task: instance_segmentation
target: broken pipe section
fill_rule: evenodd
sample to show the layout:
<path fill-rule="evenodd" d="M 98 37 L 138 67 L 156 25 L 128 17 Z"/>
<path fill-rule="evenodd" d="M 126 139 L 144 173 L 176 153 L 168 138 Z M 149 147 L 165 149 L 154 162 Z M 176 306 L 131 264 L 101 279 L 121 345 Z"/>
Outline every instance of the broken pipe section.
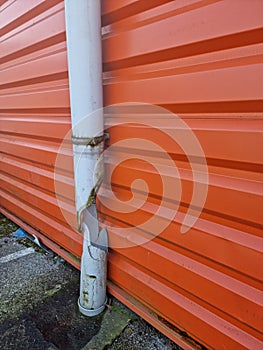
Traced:
<path fill-rule="evenodd" d="M 84 236 L 83 247 L 83 251 L 81 263 L 81 272 L 80 293 L 79 302 L 78 302 L 80 311 L 85 315 L 92 316 L 99 314 L 104 309 L 106 302 L 107 258 L 107 252 L 108 240 L 106 228 L 103 228 L 99 233 L 99 228 L 98 224 L 96 206 L 95 204 L 92 204 L 83 211 L 83 222 L 82 224 Z"/>

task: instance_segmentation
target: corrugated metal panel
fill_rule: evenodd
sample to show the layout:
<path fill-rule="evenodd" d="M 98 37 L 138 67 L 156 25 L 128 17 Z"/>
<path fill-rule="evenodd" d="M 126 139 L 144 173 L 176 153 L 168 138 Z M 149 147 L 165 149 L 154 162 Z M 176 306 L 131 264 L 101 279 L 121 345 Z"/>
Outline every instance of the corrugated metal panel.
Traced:
<path fill-rule="evenodd" d="M 6 214 L 23 225 L 27 224 L 36 230 L 38 235 L 44 234 L 44 240 L 49 239 L 59 245 L 56 249 L 64 248 L 68 252 L 80 256 L 81 252 L 81 236 L 72 230 L 66 222 L 57 203 L 54 181 L 54 167 L 59 146 L 66 133 L 70 130 L 70 113 L 65 35 L 64 5 L 63 1 L 54 0 L 14 1 L 9 0 L 1 4 L 1 29 L 0 33 L 1 71 L 0 99 L 1 115 L 1 205 Z M 63 192 L 59 193 L 62 207 L 70 214 L 74 223 L 74 194 L 71 150 L 65 150 L 65 164 L 70 164 L 72 168 L 62 169 L 57 179 Z M 64 193 L 69 193 L 68 198 L 64 198 Z"/>
<path fill-rule="evenodd" d="M 263 143 L 262 133 L 263 23 L 263 1 L 199 1 L 193 0 L 171 1 L 121 1 L 103 1 L 104 92 L 105 104 L 132 102 L 143 102 L 164 107 L 179 115 L 195 133 L 206 155 L 209 173 L 209 186 L 207 198 L 202 214 L 194 227 L 185 236 L 180 233 L 182 218 L 191 199 L 191 192 L 193 187 L 189 165 L 182 150 L 168 142 L 165 149 L 172 156 L 180 170 L 183 192 L 178 215 L 159 236 L 144 245 L 111 252 L 109 276 L 112 282 L 154 312 L 168 327 L 184 331 L 192 338 L 211 349 L 259 349 L 263 347 L 262 322 L 262 270 L 258 266 L 263 251 L 262 230 L 262 175 Z M 162 196 L 162 188 L 157 178 L 157 171 L 141 162 L 129 158 L 141 158 L 145 153 L 137 143 L 127 149 L 115 148 L 110 157 L 106 158 L 107 166 L 116 168 L 111 184 L 117 196 L 125 200 L 130 199 L 130 187 L 133 180 L 139 177 L 147 181 L 150 191 L 146 205 L 130 214 L 116 212 L 105 206 L 101 208 L 104 220 L 110 225 L 111 238 L 117 235 L 116 227 L 132 227 L 154 214 Z M 165 140 L 148 126 L 125 125 L 125 112 L 118 122 L 124 124 L 111 128 L 117 120 L 112 117 L 105 119 L 111 135 L 110 145 L 125 138 L 136 137 L 153 140 L 163 146 Z M 160 176 L 164 182 L 170 181 L 171 175 L 165 161 L 156 153 L 151 154 L 153 165 L 162 165 Z M 122 153 L 130 161 L 117 166 L 118 156 Z M 160 127 L 170 127 L 166 120 L 160 120 Z M 164 211 L 159 216 L 159 220 L 166 220 Z M 169 198 L 165 198 L 167 208 L 169 208 Z"/>
<path fill-rule="evenodd" d="M 260 349 L 262 345 L 262 270 L 258 267 L 262 254 L 262 91 L 262 36 L 263 32 L 262 1 L 250 0 L 203 1 L 189 0 L 173 1 L 103 0 L 104 70 L 105 104 L 128 102 L 145 102 L 162 106 L 179 115 L 197 135 L 207 158 L 209 173 L 209 187 L 207 200 L 201 216 L 193 229 L 184 236 L 179 232 L 182 219 L 191 198 L 192 184 L 191 170 L 181 150 L 168 143 L 166 147 L 182 173 L 183 193 L 178 214 L 160 236 L 141 246 L 111 250 L 109 256 L 109 291 L 186 349 L 196 347 L 184 334 L 211 349 Z M 1 201 L 2 211 L 29 231 L 39 235 L 46 244 L 77 266 L 77 262 L 71 254 L 81 257 L 81 237 L 65 220 L 64 213 L 74 225 L 74 196 L 71 148 L 63 148 L 62 167 L 57 175 L 58 188 L 54 183 L 54 168 L 58 150 L 62 140 L 70 128 L 70 119 L 63 2 L 53 0 L 15 1 L 1 2 L 1 94 Z M 101 219 L 109 226 L 110 240 L 117 238 L 116 227 L 132 227 L 152 215 L 158 206 L 162 193 L 154 170 L 134 160 L 120 165 L 111 182 L 115 192 L 120 198 L 129 199 L 131 181 L 138 177 L 147 180 L 151 192 L 147 204 L 133 215 L 120 214 L 101 206 Z M 111 129 L 110 145 L 123 138 L 135 137 L 152 138 L 152 129 L 123 125 Z M 170 181 L 165 161 L 154 154 L 154 163 L 162 165 L 164 181 Z M 144 152 L 138 144 L 123 153 L 137 155 Z M 106 168 L 115 167 L 116 153 L 107 158 Z M 107 127 L 115 123 L 112 118 L 106 118 Z M 57 187 L 60 204 L 59 208 L 56 196 Z M 167 126 L 161 119 L 161 126 Z M 137 231 L 140 237 L 145 233 Z"/>

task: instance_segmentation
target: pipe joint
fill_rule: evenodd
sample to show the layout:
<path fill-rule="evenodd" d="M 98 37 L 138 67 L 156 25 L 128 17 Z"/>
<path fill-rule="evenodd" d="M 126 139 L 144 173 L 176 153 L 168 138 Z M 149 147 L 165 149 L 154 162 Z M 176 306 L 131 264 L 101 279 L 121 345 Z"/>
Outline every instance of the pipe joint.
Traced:
<path fill-rule="evenodd" d="M 72 142 L 74 145 L 78 145 L 89 146 L 94 147 L 102 143 L 106 138 L 106 136 L 104 135 L 93 137 L 77 137 L 72 135 Z"/>

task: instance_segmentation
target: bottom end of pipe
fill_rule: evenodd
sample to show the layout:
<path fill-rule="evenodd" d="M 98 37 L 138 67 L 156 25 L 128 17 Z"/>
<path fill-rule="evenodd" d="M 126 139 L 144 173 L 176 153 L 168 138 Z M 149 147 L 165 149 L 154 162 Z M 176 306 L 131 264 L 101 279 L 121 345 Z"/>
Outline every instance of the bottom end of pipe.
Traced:
<path fill-rule="evenodd" d="M 99 314 L 104 310 L 107 303 L 107 297 L 103 305 L 100 307 L 96 309 L 88 309 L 84 307 L 80 304 L 80 300 L 78 298 L 78 304 L 79 310 L 82 314 L 86 316 L 91 317 L 95 316 Z"/>

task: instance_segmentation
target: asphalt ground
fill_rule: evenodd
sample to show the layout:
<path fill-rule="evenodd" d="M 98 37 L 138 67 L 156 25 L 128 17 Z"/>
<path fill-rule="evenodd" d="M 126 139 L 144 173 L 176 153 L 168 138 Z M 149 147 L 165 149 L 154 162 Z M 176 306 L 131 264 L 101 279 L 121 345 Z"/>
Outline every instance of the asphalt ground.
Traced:
<path fill-rule="evenodd" d="M 77 303 L 79 292 L 79 271 L 51 252 L 47 252 L 36 245 L 26 238 L 20 239 L 14 238 L 13 233 L 19 228 L 1 214 L 0 219 L 0 350 L 52 350 L 56 349 L 69 350 L 86 350 L 90 349 L 99 350 L 105 349 L 124 350 L 174 350 L 180 348 L 119 302 L 113 298 L 112 307 L 96 317 L 88 318 L 79 313 Z"/>

